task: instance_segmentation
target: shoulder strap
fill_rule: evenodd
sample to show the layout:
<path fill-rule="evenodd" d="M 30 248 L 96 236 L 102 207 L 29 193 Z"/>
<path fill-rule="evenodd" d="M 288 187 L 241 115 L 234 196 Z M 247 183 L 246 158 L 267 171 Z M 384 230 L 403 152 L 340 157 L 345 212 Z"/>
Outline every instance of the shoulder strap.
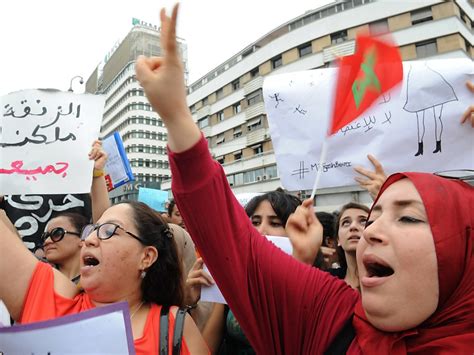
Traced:
<path fill-rule="evenodd" d="M 346 354 L 352 342 L 355 337 L 355 330 L 352 324 L 352 315 L 344 326 L 336 336 L 332 342 L 324 353 L 326 355 L 333 355 Z"/>
<path fill-rule="evenodd" d="M 177 311 L 176 315 L 174 331 L 173 342 L 173 350 L 172 354 L 177 355 L 181 354 L 181 349 L 183 334 L 185 317 L 187 312 L 187 308 L 179 308 Z"/>
<path fill-rule="evenodd" d="M 160 336 L 159 341 L 159 355 L 168 355 L 168 342 L 169 338 L 168 337 L 169 321 L 168 317 L 169 313 L 169 307 L 165 306 L 161 306 L 161 310 L 159 328 L 159 332 Z"/>

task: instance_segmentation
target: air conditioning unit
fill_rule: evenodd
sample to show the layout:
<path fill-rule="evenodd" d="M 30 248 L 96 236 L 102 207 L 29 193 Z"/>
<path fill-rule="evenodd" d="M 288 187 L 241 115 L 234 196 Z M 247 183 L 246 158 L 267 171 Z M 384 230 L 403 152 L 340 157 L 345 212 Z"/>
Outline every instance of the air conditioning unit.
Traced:
<path fill-rule="evenodd" d="M 263 180 L 267 180 L 269 177 L 267 175 L 263 175 L 262 178 Z"/>
<path fill-rule="evenodd" d="M 262 180 L 262 176 L 257 176 L 256 179 L 256 181 L 261 181 Z"/>

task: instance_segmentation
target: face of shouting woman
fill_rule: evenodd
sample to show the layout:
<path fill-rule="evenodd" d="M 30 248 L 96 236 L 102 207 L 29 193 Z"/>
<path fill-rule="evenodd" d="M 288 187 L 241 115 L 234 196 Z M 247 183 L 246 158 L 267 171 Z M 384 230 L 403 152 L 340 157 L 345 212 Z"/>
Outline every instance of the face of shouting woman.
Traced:
<path fill-rule="evenodd" d="M 405 330 L 415 327 L 427 319 L 437 309 L 439 294 L 438 269 L 436 252 L 432 233 L 421 197 L 413 184 L 407 179 L 402 179 L 389 186 L 379 198 L 372 211 L 365 230 L 357 248 L 357 258 L 363 306 L 368 320 L 378 329 L 391 332 Z"/>

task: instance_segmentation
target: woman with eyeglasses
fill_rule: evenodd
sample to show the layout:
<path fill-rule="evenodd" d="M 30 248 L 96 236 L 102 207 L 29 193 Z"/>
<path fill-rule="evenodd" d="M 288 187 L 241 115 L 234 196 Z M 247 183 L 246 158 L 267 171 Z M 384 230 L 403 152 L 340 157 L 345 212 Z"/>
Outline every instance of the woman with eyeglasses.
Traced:
<path fill-rule="evenodd" d="M 0 290 L 0 297 L 5 303 L 12 317 L 22 324 L 52 319 L 121 301 L 128 301 L 135 348 L 137 354 L 158 354 L 160 334 L 160 314 L 162 306 L 171 306 L 168 317 L 168 339 L 173 339 L 174 331 L 174 324 L 177 308 L 172 305 L 183 305 L 183 289 L 182 268 L 173 236 L 166 222 L 148 206 L 139 202 L 129 202 L 115 205 L 107 209 L 96 224 L 89 224 L 83 228 L 80 238 L 83 244 L 80 254 L 80 271 L 82 292 L 64 275 L 47 264 L 40 262 L 24 247 L 3 211 L 0 211 Z M 191 317 L 186 313 L 180 354 L 208 354 L 208 349 Z M 63 231 L 50 229 L 51 235 L 60 235 Z M 65 233 L 61 242 L 71 233 Z"/>

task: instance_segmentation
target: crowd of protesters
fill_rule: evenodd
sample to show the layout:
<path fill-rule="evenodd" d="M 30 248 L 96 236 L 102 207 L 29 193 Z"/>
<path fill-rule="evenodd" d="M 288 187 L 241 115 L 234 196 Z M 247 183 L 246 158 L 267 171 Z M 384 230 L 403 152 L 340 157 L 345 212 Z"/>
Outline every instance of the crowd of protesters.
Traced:
<path fill-rule="evenodd" d="M 332 213 L 315 213 L 313 199 L 302 200 L 280 189 L 254 197 L 243 208 L 232 193 L 222 167 L 211 158 L 207 143 L 187 108 L 183 69 L 176 43 L 177 5 L 170 16 L 161 13 L 161 41 L 164 57 L 137 59 L 136 75 L 155 111 L 160 115 L 168 131 L 168 144 L 174 198 L 164 216 L 141 202 L 124 202 L 110 206 L 103 172 L 106 156 L 99 142 L 94 142 L 90 156 L 94 162 L 93 181 L 91 189 L 92 217 L 68 212 L 52 216 L 42 235 L 44 258 L 39 258 L 26 249 L 5 212 L 0 210 L 0 296 L 14 323 L 23 324 L 52 319 L 123 301 L 128 303 L 136 354 L 162 354 L 163 339 L 171 345 L 177 337 L 181 354 L 337 354 L 472 353 L 474 346 L 474 244 L 474 188 L 460 180 L 452 180 L 425 173 L 399 173 L 388 176 L 374 156 L 368 157 L 375 170 L 356 167 L 357 181 L 375 199 L 372 207 L 351 200 Z M 201 289 L 217 283 L 228 305 L 200 302 Z M 288 236 L 293 248 L 293 255 L 287 255 L 263 236 Z M 474 124 L 474 107 L 470 107 L 461 120 Z M 168 326 L 162 328 L 163 315 Z M 204 271 L 204 263 L 212 275 Z"/>

